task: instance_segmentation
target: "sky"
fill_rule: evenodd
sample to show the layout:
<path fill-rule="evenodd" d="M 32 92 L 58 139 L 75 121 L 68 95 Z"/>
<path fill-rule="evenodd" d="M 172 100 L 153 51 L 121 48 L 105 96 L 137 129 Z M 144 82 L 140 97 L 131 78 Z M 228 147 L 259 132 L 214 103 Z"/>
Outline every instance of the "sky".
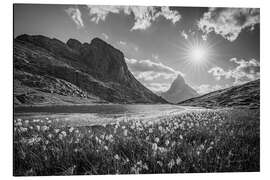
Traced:
<path fill-rule="evenodd" d="M 201 94 L 251 81 L 259 78 L 260 70 L 260 10 L 257 8 L 235 8 L 179 7 L 135 6 L 104 6 L 82 5 L 14 4 L 14 37 L 22 34 L 39 35 L 43 35 L 66 42 L 70 38 L 75 38 L 82 42 L 90 42 L 93 38 L 98 37 L 109 43 L 124 53 L 126 62 L 130 70 L 139 81 L 154 92 L 166 91 L 178 74 L 182 75 L 188 84 Z"/>

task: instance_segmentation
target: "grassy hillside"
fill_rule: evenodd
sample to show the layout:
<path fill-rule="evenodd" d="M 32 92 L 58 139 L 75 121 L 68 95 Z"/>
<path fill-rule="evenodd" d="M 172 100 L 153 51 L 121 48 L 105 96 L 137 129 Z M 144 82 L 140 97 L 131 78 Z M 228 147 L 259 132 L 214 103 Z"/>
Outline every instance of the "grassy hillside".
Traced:
<path fill-rule="evenodd" d="M 259 80 L 252 81 L 245 84 L 232 87 L 216 91 L 197 97 L 186 100 L 179 103 L 181 105 L 192 106 L 209 107 L 207 108 L 218 107 L 240 107 L 259 108 L 260 106 L 260 80 L 258 79 Z"/>

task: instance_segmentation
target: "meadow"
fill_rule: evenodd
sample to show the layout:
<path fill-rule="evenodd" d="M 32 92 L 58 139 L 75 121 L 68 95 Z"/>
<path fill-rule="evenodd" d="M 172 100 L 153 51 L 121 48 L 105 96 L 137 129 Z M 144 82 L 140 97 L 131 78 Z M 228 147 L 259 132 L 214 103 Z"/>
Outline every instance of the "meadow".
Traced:
<path fill-rule="evenodd" d="M 13 155 L 14 163 L 14 176 L 69 175 L 110 174 L 139 174 L 162 173 L 192 173 L 215 172 L 247 172 L 260 170 L 260 134 L 259 109 L 233 108 L 228 109 L 216 109 L 194 110 L 189 111 L 176 115 L 165 116 L 155 121 L 135 120 L 127 118 L 113 124 L 109 124 L 90 126 L 69 126 L 55 119 L 43 118 L 45 119 L 36 119 L 18 118 L 14 119 Z"/>

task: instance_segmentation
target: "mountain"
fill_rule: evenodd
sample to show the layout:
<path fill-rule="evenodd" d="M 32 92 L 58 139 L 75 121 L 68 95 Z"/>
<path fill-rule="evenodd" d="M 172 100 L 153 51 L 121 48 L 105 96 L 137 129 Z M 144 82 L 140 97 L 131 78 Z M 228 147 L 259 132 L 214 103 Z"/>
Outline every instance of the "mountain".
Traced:
<path fill-rule="evenodd" d="M 184 100 L 198 96 L 198 93 L 187 84 L 186 83 L 183 77 L 179 74 L 175 80 L 174 80 L 169 89 L 169 90 L 163 93 L 161 93 L 161 97 L 162 97 L 169 102 L 173 103 L 177 103 Z"/>
<path fill-rule="evenodd" d="M 178 103 L 181 105 L 193 106 L 210 107 L 228 107 L 243 106 L 253 108 L 259 108 L 260 106 L 260 79 L 253 81 L 240 85 L 208 93 L 199 97 L 197 97 Z"/>
<path fill-rule="evenodd" d="M 57 39 L 53 39 L 39 35 L 32 36 L 24 34 L 17 37 L 14 41 L 14 102 L 16 105 L 23 104 L 63 104 L 86 103 L 108 102 L 117 103 L 166 103 L 166 101 L 152 92 L 141 84 L 129 71 L 122 52 L 100 39 L 95 38 L 89 43 L 82 43 L 74 39 L 70 39 L 65 43 Z"/>

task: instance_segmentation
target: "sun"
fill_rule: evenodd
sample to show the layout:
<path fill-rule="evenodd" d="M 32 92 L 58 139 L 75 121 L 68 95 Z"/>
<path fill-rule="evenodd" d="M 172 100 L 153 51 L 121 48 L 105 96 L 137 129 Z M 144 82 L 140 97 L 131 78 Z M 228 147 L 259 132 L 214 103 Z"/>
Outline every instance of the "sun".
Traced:
<path fill-rule="evenodd" d="M 215 59 L 217 59 L 219 56 L 215 49 L 214 49 L 219 43 L 219 41 L 213 42 L 209 40 L 204 40 L 200 37 L 196 36 L 193 36 L 186 40 L 182 41 L 177 45 L 175 43 L 175 47 L 179 48 L 178 54 L 179 52 L 179 58 L 185 67 L 186 68 L 191 68 L 191 70 L 201 70 L 205 69 L 214 63 Z"/>
<path fill-rule="evenodd" d="M 189 49 L 189 60 L 193 62 L 194 63 L 202 63 L 207 60 L 207 54 L 208 56 L 207 52 L 208 53 L 206 48 L 205 47 L 201 47 L 197 46 L 199 47 L 193 47 Z"/>

